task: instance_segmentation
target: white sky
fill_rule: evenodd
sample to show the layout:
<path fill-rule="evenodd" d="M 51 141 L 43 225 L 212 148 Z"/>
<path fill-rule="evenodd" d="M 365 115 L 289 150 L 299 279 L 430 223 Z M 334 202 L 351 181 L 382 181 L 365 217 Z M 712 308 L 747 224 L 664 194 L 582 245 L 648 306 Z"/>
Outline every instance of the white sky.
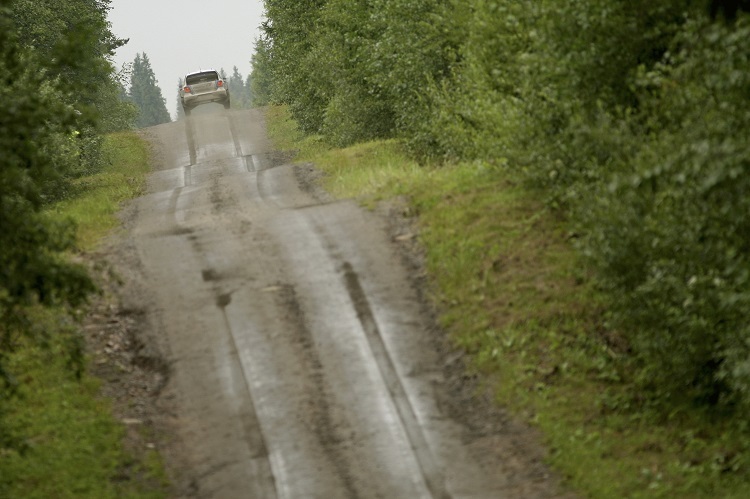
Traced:
<path fill-rule="evenodd" d="M 263 17 L 263 0 L 181 0 L 177 1 L 153 0 L 111 0 L 109 15 L 113 33 L 119 38 L 130 38 L 129 43 L 117 50 L 114 61 L 117 68 L 134 60 L 137 53 L 146 53 L 149 59 L 168 109 L 174 118 L 176 111 L 176 92 L 179 78 L 190 72 L 205 68 L 224 69 L 231 76 L 233 66 L 237 67 L 243 78 L 247 78 L 251 68 L 250 61 Z"/>

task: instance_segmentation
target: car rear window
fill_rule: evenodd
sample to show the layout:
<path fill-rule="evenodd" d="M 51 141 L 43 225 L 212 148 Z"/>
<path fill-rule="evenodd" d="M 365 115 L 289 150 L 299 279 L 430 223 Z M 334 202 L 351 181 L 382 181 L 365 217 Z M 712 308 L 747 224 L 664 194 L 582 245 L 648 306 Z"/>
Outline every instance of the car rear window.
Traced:
<path fill-rule="evenodd" d="M 211 82 L 219 79 L 217 72 L 213 71 L 208 71 L 210 72 L 205 72 L 188 75 L 186 78 L 186 84 L 191 85 L 200 83 Z"/>

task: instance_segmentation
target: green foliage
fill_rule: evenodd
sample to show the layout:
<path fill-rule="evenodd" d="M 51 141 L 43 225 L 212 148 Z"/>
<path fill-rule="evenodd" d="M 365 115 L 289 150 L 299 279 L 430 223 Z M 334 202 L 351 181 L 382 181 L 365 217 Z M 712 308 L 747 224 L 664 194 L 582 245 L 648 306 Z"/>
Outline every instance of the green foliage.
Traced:
<path fill-rule="evenodd" d="M 156 81 L 155 75 L 149 61 L 147 53 L 139 54 L 134 59 L 130 81 L 129 98 L 139 112 L 136 123 L 137 127 L 147 127 L 169 122 L 171 118 L 166 107 L 166 102 Z"/>
<path fill-rule="evenodd" d="M 124 131 L 132 128 L 138 115 L 138 110 L 129 100 L 125 86 L 125 75 L 121 72 L 116 74 L 112 74 L 110 80 L 105 84 L 101 86 L 98 96 L 96 130 L 98 135 Z"/>
<path fill-rule="evenodd" d="M 106 135 L 102 149 L 106 165 L 102 170 L 76 179 L 74 183 L 76 195 L 52 205 L 47 212 L 58 218 L 70 218 L 75 221 L 77 228 L 77 246 L 83 251 L 95 250 L 104 235 L 119 224 L 116 214 L 120 209 L 123 202 L 134 198 L 143 193 L 145 186 L 145 175 L 151 170 L 148 163 L 149 150 L 133 131 Z"/>
<path fill-rule="evenodd" d="M 245 84 L 245 80 L 239 72 L 238 68 L 234 65 L 232 74 L 229 78 L 229 87 L 231 94 L 231 106 L 235 109 L 249 109 L 252 98 L 250 91 L 250 87 Z"/>
<path fill-rule="evenodd" d="M 540 36 L 539 31 L 528 27 L 532 19 L 539 19 L 540 6 L 521 1 L 495 2 L 483 1 L 470 4 L 455 1 L 447 13 L 446 23 L 452 23 L 451 32 L 458 32 L 466 26 L 473 26 L 459 44 L 457 60 L 448 77 L 434 83 L 427 91 L 433 104 L 429 122 L 422 133 L 411 138 L 412 145 L 418 153 L 425 156 L 473 159 L 480 158 L 501 164 L 513 156 L 526 154 L 524 146 L 531 139 L 524 136 L 521 127 L 524 122 L 524 114 L 537 94 L 529 88 L 532 61 L 539 57 L 534 48 Z M 542 86 L 542 82 L 534 79 L 534 84 Z"/>
<path fill-rule="evenodd" d="M 252 71 L 248 83 L 250 88 L 251 102 L 253 106 L 259 107 L 269 105 L 272 101 L 272 85 L 270 44 L 267 37 L 261 37 L 255 41 L 255 50 L 251 59 Z"/>
<path fill-rule="evenodd" d="M 260 48 L 258 59 L 253 61 L 255 75 L 270 79 L 270 101 L 288 103 L 293 116 L 307 133 L 320 133 L 332 143 L 345 144 L 393 135 L 397 130 L 411 131 L 421 130 L 429 110 L 425 97 L 426 86 L 433 80 L 447 74 L 458 38 L 444 39 L 445 23 L 439 14 L 445 10 L 444 2 L 423 1 L 356 1 L 331 0 L 302 5 L 297 2 L 266 2 L 269 21 L 265 27 L 265 37 L 259 42 Z M 310 21 L 289 26 L 290 20 L 303 16 Z"/>
<path fill-rule="evenodd" d="M 368 56 L 366 52 L 377 43 L 377 25 L 372 21 L 378 7 L 367 1 L 348 2 L 344 0 L 329 0 L 321 12 L 319 33 L 315 37 L 315 44 L 309 55 L 308 65 L 302 69 L 309 73 L 316 72 L 315 78 L 327 87 L 325 95 L 328 101 L 323 113 L 321 126 L 318 131 L 335 143 L 343 145 L 389 135 L 394 126 L 393 111 L 384 93 L 385 89 L 375 81 L 374 75 L 367 66 Z"/>
<path fill-rule="evenodd" d="M 71 496 L 116 497 L 130 492 L 108 480 L 123 460 L 111 459 L 119 434 L 111 421 L 105 421 L 101 411 L 89 418 L 91 412 L 67 405 L 82 403 L 79 394 L 91 404 L 91 380 L 86 380 L 82 338 L 75 327 L 83 306 L 95 288 L 86 268 L 70 257 L 77 249 L 76 224 L 70 217 L 57 215 L 50 207 L 63 199 L 70 200 L 84 187 L 82 179 L 95 175 L 106 166 L 102 133 L 132 126 L 132 107 L 123 103 L 121 86 L 109 60 L 115 48 L 125 43 L 111 35 L 106 17 L 109 0 L 0 0 L 0 215 L 0 496 L 23 497 Z M 58 471 L 78 469 L 70 482 Z"/>
<path fill-rule="evenodd" d="M 0 0 L 0 119 L 0 398 L 8 394 L 7 387 L 17 387 L 19 382 L 8 369 L 6 360 L 20 341 L 45 346 L 50 338 L 35 325 L 30 311 L 39 306 L 67 310 L 73 318 L 76 308 L 84 303 L 94 286 L 83 266 L 72 262 L 68 254 L 76 249 L 75 224 L 68 219 L 51 216 L 46 210 L 49 204 L 74 194 L 73 180 L 102 169 L 101 132 L 128 125 L 128 106 L 122 106 L 117 80 L 108 59 L 115 48 L 123 43 L 111 34 L 106 18 L 109 2 L 84 0 L 66 1 L 46 0 L 37 2 Z M 71 360 L 77 358 L 80 351 L 72 341 L 69 352 Z M 112 114 L 100 121 L 98 110 Z"/>
<path fill-rule="evenodd" d="M 19 45 L 30 50 L 45 69 L 49 80 L 57 79 L 63 83 L 58 88 L 64 95 L 65 101 L 74 106 L 90 126 L 95 124 L 97 134 L 129 128 L 132 124 L 132 112 L 119 96 L 120 86 L 110 61 L 116 49 L 128 42 L 114 36 L 110 30 L 107 18 L 110 0 L 14 0 L 9 14 L 17 31 L 23 35 L 18 38 Z"/>
<path fill-rule="evenodd" d="M 428 125 L 435 105 L 428 90 L 435 84 L 439 84 L 448 76 L 457 59 L 457 51 L 464 34 L 452 28 L 457 27 L 457 10 L 465 8 L 463 2 L 455 10 L 449 1 L 419 0 L 376 0 L 373 4 L 369 20 L 372 34 L 370 43 L 360 48 L 359 64 L 367 70 L 369 86 L 378 89 L 377 97 L 392 116 L 392 127 L 397 135 L 405 137 L 411 141 L 425 140 L 430 144 Z M 384 133 L 376 133 L 380 137 L 389 135 Z"/>
<path fill-rule="evenodd" d="M 64 330 L 71 325 L 60 324 L 59 317 L 49 311 L 38 311 L 34 321 L 55 333 L 46 349 L 22 345 L 9 357 L 10 368 L 26 380 L 12 399 L 0 399 L 3 415 L 0 442 L 0 497 L 48 498 L 52 497 L 141 498 L 166 496 L 158 465 L 147 466 L 125 452 L 121 446 L 125 428 L 112 418 L 110 405 L 100 395 L 98 381 L 84 374 L 80 379 L 73 376 L 67 362 L 69 347 L 63 340 L 76 337 L 73 332 Z M 128 474 L 141 474 L 141 480 L 126 480 Z"/>
<path fill-rule="evenodd" d="M 659 393 L 702 400 L 712 404 L 750 402 L 750 329 L 746 320 L 750 305 L 750 224 L 748 220 L 750 177 L 750 149 L 745 138 L 750 131 L 750 106 L 746 97 L 750 84 L 750 63 L 745 42 L 750 34 L 750 19 L 743 15 L 733 27 L 697 20 L 689 21 L 674 42 L 674 53 L 650 71 L 644 69 L 637 78 L 650 133 L 631 138 L 641 142 L 630 160 L 632 170 L 612 176 L 590 215 L 591 251 L 614 294 L 621 296 L 615 307 L 621 322 L 629 326 L 634 347 L 644 362 L 644 375 Z"/>
<path fill-rule="evenodd" d="M 75 319 L 83 312 L 71 316 L 69 308 L 22 305 L 15 308 L 17 320 L 24 319 L 14 326 L 3 319 L 4 332 L 13 334 L 13 348 L 3 348 L 1 367 L 14 383 L 14 391 L 0 390 L 0 497 L 164 497 L 164 482 L 158 461 L 145 464 L 122 450 L 123 429 L 112 417 L 110 408 L 102 399 L 97 382 L 86 374 L 87 360 L 84 356 L 82 335 Z M 67 200 L 44 207 L 43 215 L 48 222 L 74 220 L 77 228 L 76 244 L 91 250 L 117 222 L 116 213 L 121 202 L 143 192 L 148 166 L 149 150 L 147 144 L 133 132 L 107 135 L 102 148 L 106 165 L 102 170 L 76 179 L 79 188 Z M 138 480 L 127 480 L 134 475 L 140 476 Z"/>
<path fill-rule="evenodd" d="M 60 254 L 75 245 L 74 229 L 69 222 L 52 220 L 40 211 L 50 193 L 50 185 L 59 185 L 60 178 L 78 164 L 75 129 L 76 115 L 55 83 L 50 81 L 35 56 L 21 48 L 4 10 L 0 19 L 0 73 L 14 77 L 5 79 L 0 88 L 0 102 L 4 103 L 0 111 L 0 230 L 0 316 L 3 324 L 0 328 L 0 355 L 11 348 L 19 331 L 23 331 L 28 322 L 20 307 L 39 303 L 51 306 L 67 303 L 74 305 L 82 302 L 93 286 L 83 269 L 66 261 Z"/>
<path fill-rule="evenodd" d="M 263 25 L 264 36 L 258 41 L 257 48 L 262 47 L 268 49 L 266 54 L 261 53 L 257 62 L 261 63 L 259 83 L 263 84 L 263 77 L 271 80 L 270 88 L 272 101 L 288 103 L 293 114 L 303 129 L 308 132 L 314 132 L 320 129 L 329 98 L 324 78 L 318 76 L 318 69 L 310 62 L 310 54 L 313 47 L 315 32 L 320 28 L 319 19 L 326 0 L 312 0 L 301 2 L 294 0 L 265 0 L 267 22 Z M 262 94 L 256 94 L 258 101 L 262 101 Z"/>

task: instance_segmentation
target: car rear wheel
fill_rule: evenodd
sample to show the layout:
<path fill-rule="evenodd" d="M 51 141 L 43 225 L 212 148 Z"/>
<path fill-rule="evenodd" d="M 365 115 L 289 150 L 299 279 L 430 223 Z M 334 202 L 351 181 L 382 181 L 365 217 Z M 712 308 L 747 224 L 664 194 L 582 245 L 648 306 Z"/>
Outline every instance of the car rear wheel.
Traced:
<path fill-rule="evenodd" d="M 190 116 L 191 114 L 192 109 L 190 107 L 184 106 L 183 105 L 183 109 L 186 116 Z"/>
<path fill-rule="evenodd" d="M 222 104 L 224 105 L 224 109 L 226 110 L 230 109 L 230 100 L 228 99 Z"/>

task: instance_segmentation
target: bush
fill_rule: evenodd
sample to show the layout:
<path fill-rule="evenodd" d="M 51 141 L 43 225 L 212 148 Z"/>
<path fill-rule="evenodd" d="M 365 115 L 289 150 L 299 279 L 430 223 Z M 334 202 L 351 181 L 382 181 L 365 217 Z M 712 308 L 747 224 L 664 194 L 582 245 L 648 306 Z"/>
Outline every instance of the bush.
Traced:
<path fill-rule="evenodd" d="M 745 139 L 750 131 L 750 106 L 746 97 L 750 84 L 750 66 L 745 45 L 750 33 L 750 19 L 742 17 L 734 28 L 693 19 L 674 41 L 675 52 L 653 71 L 641 73 L 638 82 L 651 133 L 633 138 L 644 142 L 633 159 L 633 173 L 614 175 L 608 188 L 610 193 L 599 197 L 589 219 L 591 251 L 614 295 L 620 320 L 628 326 L 634 346 L 644 363 L 644 377 L 651 379 L 658 391 L 675 397 L 681 394 L 709 402 L 750 400 L 750 326 L 746 320 L 750 305 L 750 230 L 748 193 L 750 188 L 750 147 Z"/>

